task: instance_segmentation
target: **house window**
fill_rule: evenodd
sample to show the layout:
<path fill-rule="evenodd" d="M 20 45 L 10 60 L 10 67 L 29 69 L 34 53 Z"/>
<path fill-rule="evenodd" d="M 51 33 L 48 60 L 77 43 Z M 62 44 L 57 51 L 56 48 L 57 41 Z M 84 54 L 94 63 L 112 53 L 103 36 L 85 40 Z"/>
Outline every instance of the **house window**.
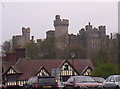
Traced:
<path fill-rule="evenodd" d="M 12 69 L 11 69 L 6 73 L 9 74 L 15 74 L 15 71 Z"/>
<path fill-rule="evenodd" d="M 36 75 L 39 76 L 49 76 L 49 74 L 43 69 Z"/>
<path fill-rule="evenodd" d="M 64 70 L 68 70 L 68 65 L 65 65 L 64 68 Z"/>
<path fill-rule="evenodd" d="M 91 75 L 91 70 L 89 69 L 87 69 L 85 73 L 82 75 Z"/>

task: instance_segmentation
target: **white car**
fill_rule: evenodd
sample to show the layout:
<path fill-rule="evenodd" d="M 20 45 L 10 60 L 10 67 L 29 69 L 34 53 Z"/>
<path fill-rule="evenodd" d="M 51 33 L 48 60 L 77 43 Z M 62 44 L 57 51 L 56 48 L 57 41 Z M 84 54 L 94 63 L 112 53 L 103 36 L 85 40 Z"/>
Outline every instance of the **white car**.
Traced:
<path fill-rule="evenodd" d="M 64 87 L 64 82 L 58 82 L 58 89 L 63 89 Z"/>
<path fill-rule="evenodd" d="M 103 83 L 105 89 L 120 89 L 120 75 L 112 75 L 108 77 Z"/>

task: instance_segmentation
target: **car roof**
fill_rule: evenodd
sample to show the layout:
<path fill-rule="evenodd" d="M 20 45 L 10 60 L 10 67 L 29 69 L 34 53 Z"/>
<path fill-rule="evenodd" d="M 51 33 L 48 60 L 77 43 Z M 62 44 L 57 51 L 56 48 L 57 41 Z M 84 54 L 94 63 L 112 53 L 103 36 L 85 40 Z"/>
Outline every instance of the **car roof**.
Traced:
<path fill-rule="evenodd" d="M 109 75 L 112 76 L 120 76 L 120 75 Z"/>
<path fill-rule="evenodd" d="M 92 77 L 90 76 L 86 76 L 83 75 L 79 76 L 70 76 L 75 78 L 78 77 L 76 78 L 81 77 Z"/>
<path fill-rule="evenodd" d="M 54 76 L 40 76 L 37 78 L 54 78 Z"/>
<path fill-rule="evenodd" d="M 100 78 L 105 79 L 102 77 L 91 77 L 94 78 Z"/>

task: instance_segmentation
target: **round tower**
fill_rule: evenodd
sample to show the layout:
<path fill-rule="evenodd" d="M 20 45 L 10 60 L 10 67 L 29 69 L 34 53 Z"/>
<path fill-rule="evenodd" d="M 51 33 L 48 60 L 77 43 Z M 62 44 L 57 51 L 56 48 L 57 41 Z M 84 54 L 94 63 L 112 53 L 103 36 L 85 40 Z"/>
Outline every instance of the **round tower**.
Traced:
<path fill-rule="evenodd" d="M 30 28 L 28 28 L 22 27 L 22 34 L 25 40 L 25 44 L 26 43 L 30 42 Z"/>
<path fill-rule="evenodd" d="M 105 37 L 106 35 L 106 27 L 104 26 L 99 26 L 99 32 L 101 37 Z"/>
<path fill-rule="evenodd" d="M 60 20 L 62 19 L 60 19 L 60 15 L 56 15 L 55 18 L 54 22 L 55 32 L 55 39 L 57 48 L 61 50 L 65 48 L 68 44 L 68 32 L 69 20 L 65 19 Z"/>

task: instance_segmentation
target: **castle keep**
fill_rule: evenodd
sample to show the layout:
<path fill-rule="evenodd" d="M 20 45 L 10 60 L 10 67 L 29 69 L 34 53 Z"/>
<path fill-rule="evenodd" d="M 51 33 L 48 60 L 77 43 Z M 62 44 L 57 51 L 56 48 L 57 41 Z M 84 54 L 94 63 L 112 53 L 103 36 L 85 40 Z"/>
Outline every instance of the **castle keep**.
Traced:
<path fill-rule="evenodd" d="M 63 49 L 68 45 L 68 32 L 69 20 L 65 19 L 61 20 L 60 17 L 60 15 L 56 15 L 55 18 L 54 22 L 55 32 L 55 39 L 56 45 L 58 48 L 62 50 Z"/>

